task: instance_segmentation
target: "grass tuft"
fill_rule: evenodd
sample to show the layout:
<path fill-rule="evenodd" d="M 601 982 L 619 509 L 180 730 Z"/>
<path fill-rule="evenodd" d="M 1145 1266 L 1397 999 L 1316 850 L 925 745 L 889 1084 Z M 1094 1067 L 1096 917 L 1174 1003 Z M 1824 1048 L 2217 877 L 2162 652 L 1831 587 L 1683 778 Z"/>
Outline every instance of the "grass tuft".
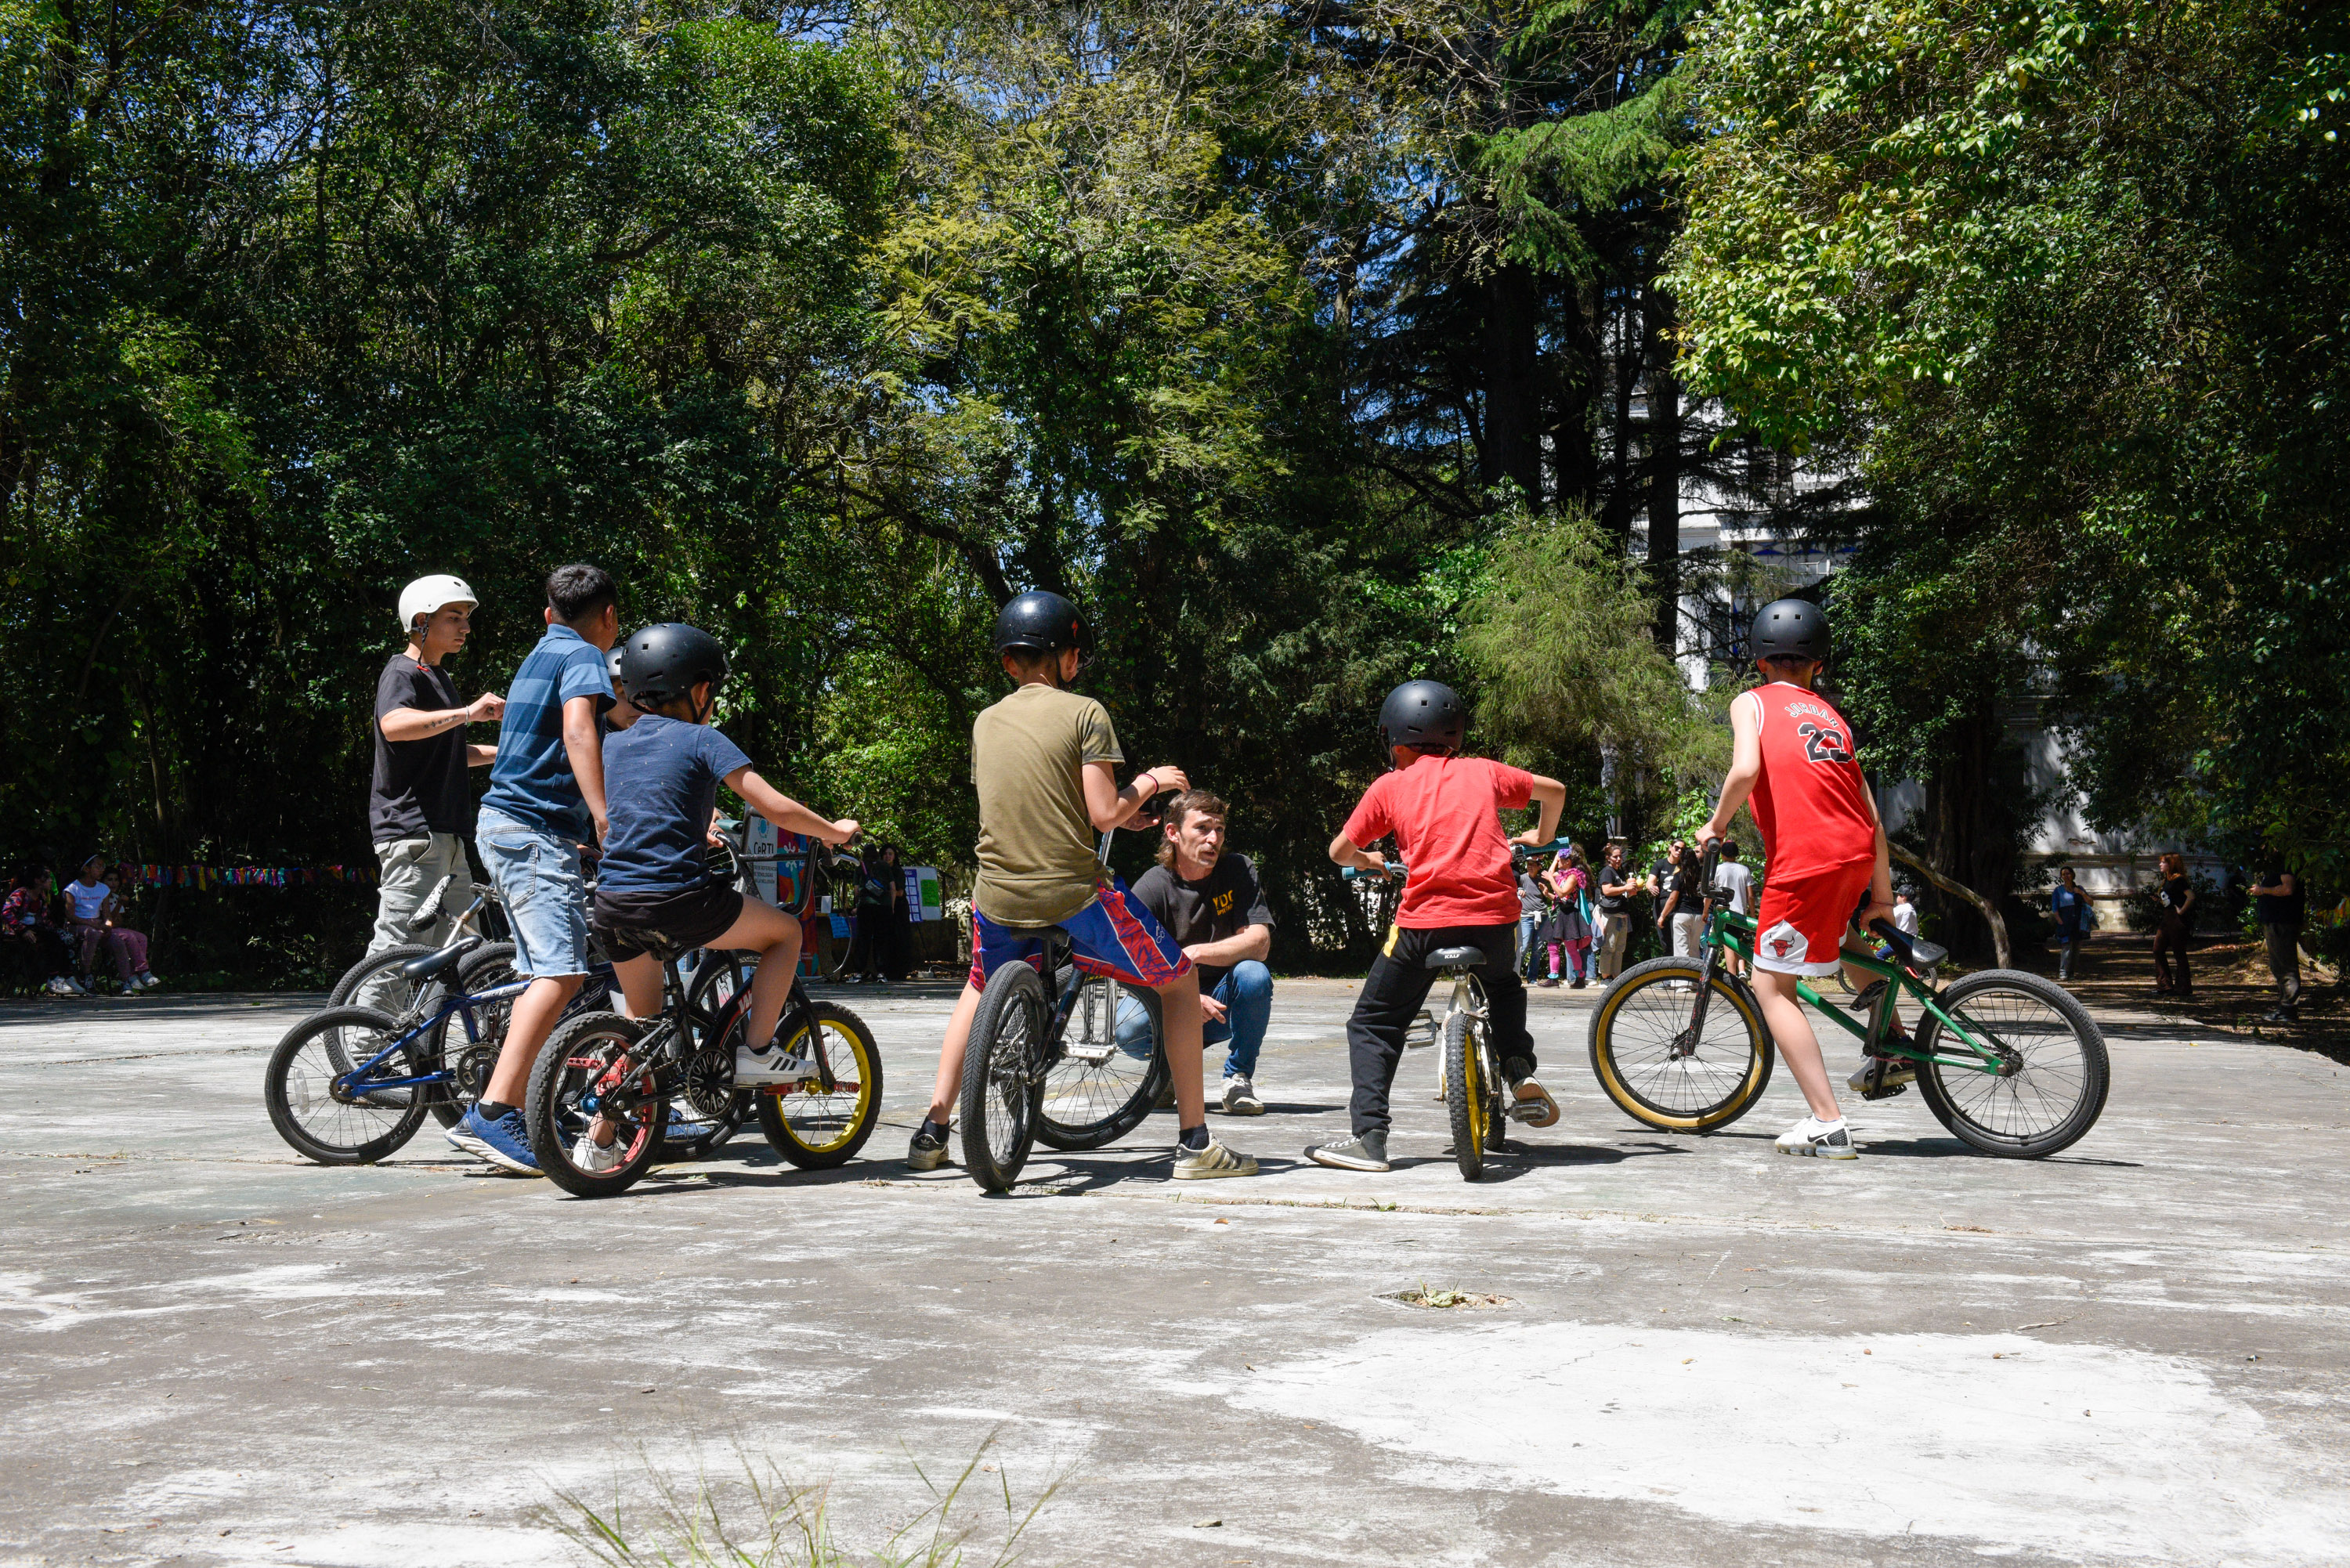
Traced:
<path fill-rule="evenodd" d="M 908 1461 L 932 1498 L 930 1504 L 869 1551 L 843 1544 L 833 1528 L 831 1484 L 797 1485 L 776 1462 L 735 1449 L 740 1477 L 717 1478 L 698 1466 L 689 1479 L 663 1469 L 647 1459 L 634 1477 L 615 1476 L 609 1505 L 596 1503 L 573 1491 L 557 1490 L 555 1504 L 538 1511 L 538 1521 L 573 1543 L 589 1561 L 614 1568 L 1009 1568 L 1019 1559 L 1024 1536 L 1063 1482 L 1056 1477 L 1024 1508 L 1015 1501 L 1003 1465 L 983 1462 L 996 1440 L 992 1433 L 943 1490 L 910 1453 Z"/>

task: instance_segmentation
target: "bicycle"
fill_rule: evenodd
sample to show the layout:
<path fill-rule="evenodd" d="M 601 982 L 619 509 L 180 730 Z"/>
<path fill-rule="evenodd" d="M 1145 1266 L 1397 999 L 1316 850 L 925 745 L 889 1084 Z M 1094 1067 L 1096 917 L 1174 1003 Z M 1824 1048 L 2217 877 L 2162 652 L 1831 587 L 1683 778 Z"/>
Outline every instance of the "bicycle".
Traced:
<path fill-rule="evenodd" d="M 435 945 L 406 941 L 366 954 L 344 971 L 329 992 L 327 1006 L 359 1005 L 399 1014 L 424 1002 L 426 985 L 408 981 L 400 972 L 406 965 L 440 950 Z M 475 898 L 455 920 L 448 939 L 452 942 L 470 933 L 486 941 L 500 941 L 505 937 L 502 909 L 493 888 L 477 884 Z M 438 922 L 452 877 L 442 877 L 405 924 L 410 931 L 421 931 Z"/>
<path fill-rule="evenodd" d="M 655 950 L 663 966 L 663 1006 L 653 1018 L 633 1021 L 609 1010 L 582 1013 L 561 1024 L 533 1067 L 524 1112 L 535 1156 L 547 1177 L 577 1197 L 612 1197 L 635 1184 L 664 1153 L 672 1104 L 680 1101 L 703 1125 L 731 1132 L 754 1108 L 764 1135 L 782 1158 L 803 1168 L 833 1168 L 854 1158 L 878 1124 L 883 1089 L 882 1064 L 872 1032 L 856 1013 L 831 1002 L 816 1003 L 795 975 L 774 1034 L 774 1048 L 808 1063 L 808 1075 L 792 1084 L 743 1091 L 734 1085 L 734 1062 L 751 1003 L 747 967 L 736 952 L 705 949 L 690 979 L 681 967 L 686 952 Z M 752 864 L 771 859 L 778 865 L 778 892 L 790 887 L 787 912 L 806 921 L 825 862 L 814 841 L 781 834 L 785 847 L 773 857 L 745 854 L 739 823 L 718 826 L 713 853 L 722 879 L 744 884 Z M 628 1142 L 621 1164 L 603 1173 L 582 1170 L 570 1158 L 577 1138 L 600 1116 L 615 1121 Z"/>
<path fill-rule="evenodd" d="M 1804 981 L 1796 986 L 1798 999 L 1861 1041 L 1868 1056 L 1908 1060 L 1929 1110 L 1950 1133 L 1980 1152 L 2004 1158 L 2044 1158 L 2077 1142 L 2101 1116 L 2110 1085 L 2109 1057 L 2100 1029 L 2067 992 L 2033 974 L 2005 970 L 1979 971 L 1937 991 L 1931 977 L 1948 952 L 1879 920 L 1870 928 L 1894 956 L 1844 952 L 1843 961 L 1883 978 L 1884 987 L 1864 1024 L 1848 1018 Z M 1753 1106 L 1768 1085 L 1775 1058 L 1774 1044 L 1749 984 L 1721 968 L 1721 954 L 1733 950 L 1752 962 L 1756 921 L 1728 910 L 1726 891 L 1714 885 L 1719 844 L 1710 844 L 1700 867 L 1707 920 L 1700 958 L 1654 958 L 1627 971 L 1605 992 L 1593 1013 L 1588 1044 L 1594 1073 L 1609 1098 L 1640 1124 L 1664 1131 L 1710 1132 L 1730 1125 Z M 1922 1016 L 1913 1037 L 1892 1034 L 1899 1002 L 1906 995 Z M 1863 1094 L 1865 1099 L 1890 1098 L 1905 1086 L 1892 1085 Z"/>
<path fill-rule="evenodd" d="M 1464 946 L 1435 950 L 1422 962 L 1452 984 L 1449 1010 L 1440 1023 L 1425 1008 L 1413 1026 L 1426 1037 L 1407 1040 L 1407 1049 L 1442 1044 L 1441 1083 L 1453 1139 L 1452 1151 L 1464 1181 L 1481 1179 L 1487 1154 L 1507 1150 L 1506 1122 L 1531 1120 L 1539 1102 L 1520 1103 L 1507 1095 L 1504 1067 L 1492 1036 L 1490 1009 L 1479 971 L 1487 961 L 1482 949 Z M 1379 873 L 1349 867 L 1342 874 L 1348 881 L 1378 877 L 1399 880 L 1408 876 L 1408 866 L 1391 860 Z"/>
<path fill-rule="evenodd" d="M 1014 1186 L 1035 1140 L 1066 1152 L 1100 1148 L 1132 1131 L 1145 1120 L 1170 1081 L 1160 1000 L 1157 992 L 1077 971 L 1066 930 L 1043 927 L 1041 963 L 1006 962 L 988 979 L 972 1025 L 960 1094 L 959 1117 L 965 1169 L 983 1190 L 1002 1193 Z M 1140 1003 L 1149 1022 L 1150 1049 L 1139 1058 L 1118 1048 L 1116 1017 L 1121 995 Z M 1097 859 L 1107 868 L 1114 831 L 1101 835 Z M 1074 1043 L 1067 1036 L 1073 1022 L 1079 1031 Z"/>
<path fill-rule="evenodd" d="M 351 1005 L 324 1009 L 297 1023 L 274 1050 L 265 1071 L 265 1102 L 276 1130 L 296 1152 L 325 1165 L 376 1163 L 411 1139 L 429 1111 L 463 1110 L 456 1100 L 458 1074 L 448 1063 L 447 1027 L 452 1017 L 463 1018 L 470 1048 L 480 1045 L 485 1012 L 519 995 L 528 982 L 520 980 L 480 992 L 441 989 L 437 982 L 481 945 L 478 938 L 466 937 L 410 962 L 400 973 L 422 991 L 430 1002 L 393 1014 L 373 1008 Z"/>

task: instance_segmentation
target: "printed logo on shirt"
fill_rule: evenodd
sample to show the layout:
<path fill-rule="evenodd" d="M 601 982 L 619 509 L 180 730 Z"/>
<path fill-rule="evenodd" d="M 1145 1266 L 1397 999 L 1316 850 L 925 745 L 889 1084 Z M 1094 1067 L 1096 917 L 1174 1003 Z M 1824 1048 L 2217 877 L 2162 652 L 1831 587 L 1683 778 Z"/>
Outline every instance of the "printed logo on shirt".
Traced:
<path fill-rule="evenodd" d="M 1808 950 L 1807 939 L 1789 922 L 1783 920 L 1762 934 L 1758 943 L 1762 951 L 1779 961 L 1799 963 L 1807 961 Z"/>
<path fill-rule="evenodd" d="M 1233 908 L 1236 893 L 1232 888 L 1213 895 L 1211 902 L 1214 914 L 1221 916 L 1230 913 Z"/>
<path fill-rule="evenodd" d="M 1815 763 L 1847 763 L 1854 761 L 1850 745 L 1844 732 L 1839 728 L 1806 721 L 1797 725 L 1797 732 L 1804 740 L 1807 760 Z"/>

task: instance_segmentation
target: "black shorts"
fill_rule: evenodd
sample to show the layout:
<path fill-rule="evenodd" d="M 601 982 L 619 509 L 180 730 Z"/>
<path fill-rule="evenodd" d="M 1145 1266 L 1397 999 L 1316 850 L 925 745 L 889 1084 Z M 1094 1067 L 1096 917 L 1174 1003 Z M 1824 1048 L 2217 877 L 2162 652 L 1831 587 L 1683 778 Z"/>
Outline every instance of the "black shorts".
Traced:
<path fill-rule="evenodd" d="M 744 895 L 732 888 L 714 882 L 684 891 L 596 893 L 590 920 L 598 939 L 614 961 L 624 961 L 648 953 L 665 960 L 710 944 L 733 925 L 743 910 Z"/>

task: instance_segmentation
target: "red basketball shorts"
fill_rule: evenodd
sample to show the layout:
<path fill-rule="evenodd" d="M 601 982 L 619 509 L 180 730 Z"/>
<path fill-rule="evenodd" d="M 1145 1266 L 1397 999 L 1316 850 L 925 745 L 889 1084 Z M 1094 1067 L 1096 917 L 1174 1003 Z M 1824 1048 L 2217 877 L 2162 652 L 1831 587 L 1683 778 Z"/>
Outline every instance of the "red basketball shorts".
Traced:
<path fill-rule="evenodd" d="M 1825 976 L 1838 971 L 1843 938 L 1870 885 L 1874 869 L 1874 858 L 1795 878 L 1771 873 L 1761 896 L 1756 918 L 1755 962 L 1760 969 L 1807 977 Z"/>

